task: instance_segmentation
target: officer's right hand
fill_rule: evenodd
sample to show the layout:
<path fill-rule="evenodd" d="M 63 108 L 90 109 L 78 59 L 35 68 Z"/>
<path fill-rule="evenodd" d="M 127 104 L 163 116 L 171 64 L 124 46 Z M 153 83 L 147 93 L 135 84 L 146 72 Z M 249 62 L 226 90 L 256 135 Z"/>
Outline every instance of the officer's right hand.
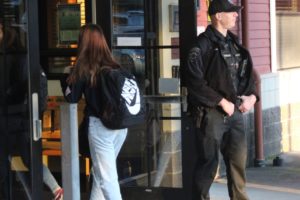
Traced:
<path fill-rule="evenodd" d="M 234 112 L 234 105 L 233 103 L 229 101 L 224 98 L 222 98 L 222 99 L 219 103 L 218 105 L 221 106 L 225 113 L 229 116 L 231 116 Z"/>

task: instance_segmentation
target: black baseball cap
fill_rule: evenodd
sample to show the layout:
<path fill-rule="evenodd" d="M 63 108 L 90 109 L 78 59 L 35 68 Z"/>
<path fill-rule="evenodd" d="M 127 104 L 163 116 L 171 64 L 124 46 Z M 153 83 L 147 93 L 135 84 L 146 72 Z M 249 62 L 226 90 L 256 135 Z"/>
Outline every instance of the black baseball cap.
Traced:
<path fill-rule="evenodd" d="M 231 4 L 231 0 L 213 0 L 209 2 L 211 3 L 210 4 L 208 9 L 208 13 L 209 15 L 213 15 L 219 12 L 237 12 L 243 8 L 241 6 L 237 6 L 232 3 Z"/>

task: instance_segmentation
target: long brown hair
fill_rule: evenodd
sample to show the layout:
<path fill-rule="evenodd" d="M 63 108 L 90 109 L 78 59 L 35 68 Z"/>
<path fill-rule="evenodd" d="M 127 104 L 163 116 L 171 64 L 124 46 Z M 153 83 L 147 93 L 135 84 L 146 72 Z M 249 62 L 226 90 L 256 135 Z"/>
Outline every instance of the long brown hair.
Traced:
<path fill-rule="evenodd" d="M 102 29 L 99 25 L 93 24 L 86 24 L 80 28 L 79 38 L 78 43 L 78 54 L 76 62 L 74 71 L 71 75 L 69 79 L 71 83 L 76 81 L 79 78 L 86 78 L 90 80 L 91 86 L 95 86 L 97 81 L 97 74 L 99 74 L 103 66 L 107 66 L 113 68 L 118 68 L 119 64 L 113 59 L 111 52 L 108 46 Z"/>

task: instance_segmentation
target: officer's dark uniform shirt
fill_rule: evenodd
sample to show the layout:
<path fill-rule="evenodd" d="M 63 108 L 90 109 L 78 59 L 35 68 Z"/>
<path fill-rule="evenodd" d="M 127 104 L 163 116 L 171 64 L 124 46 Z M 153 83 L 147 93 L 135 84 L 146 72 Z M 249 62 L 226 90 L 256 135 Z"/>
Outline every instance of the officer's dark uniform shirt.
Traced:
<path fill-rule="evenodd" d="M 242 60 L 239 48 L 236 46 L 232 40 L 232 39 L 227 33 L 227 36 L 225 37 L 219 32 L 215 29 L 213 27 L 213 30 L 219 41 L 222 45 L 223 49 L 221 49 L 221 51 L 222 55 L 226 62 L 231 76 L 232 81 L 235 91 L 237 91 L 237 88 L 239 83 L 239 79 L 238 74 L 241 61 Z"/>

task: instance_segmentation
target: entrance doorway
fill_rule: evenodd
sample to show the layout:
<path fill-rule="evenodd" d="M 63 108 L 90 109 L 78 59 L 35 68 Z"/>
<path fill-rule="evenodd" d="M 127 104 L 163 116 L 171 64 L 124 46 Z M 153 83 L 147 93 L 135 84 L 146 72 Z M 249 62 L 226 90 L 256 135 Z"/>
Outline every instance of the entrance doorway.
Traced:
<path fill-rule="evenodd" d="M 47 0 L 39 2 L 39 13 L 46 13 L 46 17 L 40 17 L 40 46 L 42 66 L 46 68 L 49 78 L 51 102 L 56 105 L 64 101 L 59 84 L 59 80 L 64 68 L 69 65 L 73 65 L 76 58 L 76 41 L 72 34 L 76 34 L 76 29 L 63 30 L 64 24 L 58 24 L 60 9 L 67 10 L 76 8 L 80 16 L 76 18 L 80 25 L 88 23 L 96 23 L 101 25 L 114 55 L 120 64 L 132 72 L 136 77 L 147 102 L 148 113 L 144 124 L 129 129 L 127 139 L 121 151 L 117 161 L 120 183 L 124 199 L 128 200 L 143 196 L 143 199 L 189 199 L 185 194 L 190 193 L 191 183 L 189 178 L 192 167 L 190 160 L 193 141 L 189 129 L 185 115 L 184 92 L 181 86 L 182 82 L 180 72 L 183 65 L 183 55 L 187 50 L 192 39 L 196 25 L 190 18 L 194 19 L 196 15 L 191 12 L 195 7 L 195 0 L 107 0 L 99 1 L 93 0 Z M 53 112 L 48 112 L 48 118 L 55 123 L 49 123 L 49 127 L 43 127 L 55 132 L 59 130 L 58 106 Z M 84 105 L 79 102 L 79 120 L 81 120 Z M 183 19 L 192 23 L 179 23 Z M 71 34 L 63 35 L 69 30 Z M 72 27 L 78 26 L 73 22 Z M 88 194 L 88 189 L 83 190 Z M 67 16 L 64 21 L 68 21 Z"/>
<path fill-rule="evenodd" d="M 144 93 L 147 104 L 147 115 L 145 123 L 141 126 L 129 129 L 127 139 L 121 151 L 118 159 L 119 173 L 121 186 L 125 194 L 125 198 L 132 199 L 137 196 L 142 196 L 147 199 L 182 199 L 183 190 L 182 149 L 182 143 L 181 136 L 182 132 L 181 123 L 182 100 L 180 83 L 179 25 L 179 4 L 178 0 L 162 1 L 151 1 L 137 0 L 131 1 L 113 0 L 111 7 L 111 15 L 112 21 L 111 25 L 112 35 L 111 43 L 113 52 L 118 61 L 135 75 Z"/>

